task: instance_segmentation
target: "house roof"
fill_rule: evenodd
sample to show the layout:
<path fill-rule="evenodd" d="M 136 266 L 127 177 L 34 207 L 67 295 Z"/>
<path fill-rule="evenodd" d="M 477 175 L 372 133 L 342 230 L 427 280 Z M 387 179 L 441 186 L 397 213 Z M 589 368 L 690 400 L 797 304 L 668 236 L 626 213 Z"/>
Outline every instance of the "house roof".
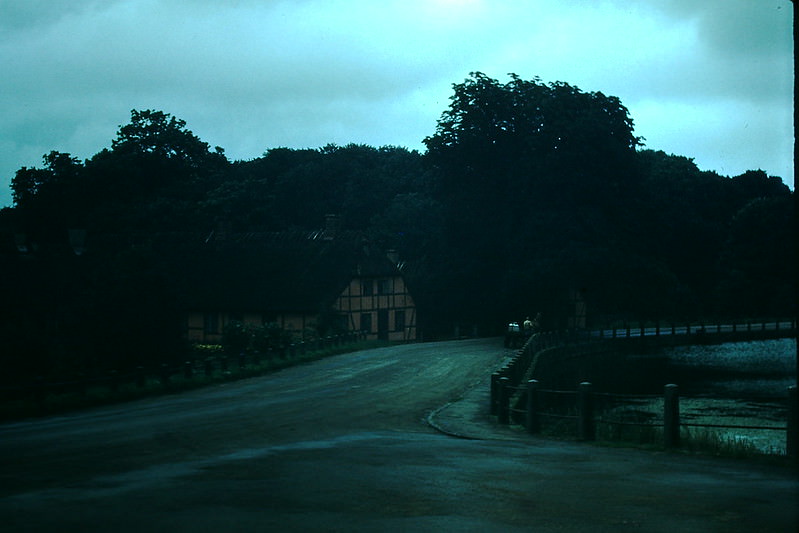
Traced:
<path fill-rule="evenodd" d="M 288 231 L 267 233 L 218 231 L 203 234 L 182 232 L 157 234 L 127 239 L 132 242 L 141 242 L 140 247 L 150 249 L 158 266 L 157 270 L 169 280 L 182 308 L 186 310 L 221 310 L 241 312 L 318 312 L 332 303 L 354 277 L 392 277 L 400 275 L 397 266 L 390 261 L 384 252 L 371 247 L 361 232 L 324 229 L 312 231 Z M 31 268 L 62 270 L 76 261 L 86 269 L 98 268 L 96 257 L 98 253 L 110 256 L 129 245 L 110 235 L 111 245 L 93 234 L 88 240 L 89 247 L 84 257 L 77 258 L 67 241 L 27 253 L 18 252 L 13 235 L 4 231 L 0 236 L 0 257 L 8 272 L 32 272 Z M 15 283 L 17 275 L 9 275 L 5 280 L 9 285 Z M 42 273 L 40 279 L 51 279 L 54 275 Z M 62 258 L 61 262 L 47 260 L 50 256 Z"/>
<path fill-rule="evenodd" d="M 238 233 L 212 234 L 193 246 L 191 261 L 181 263 L 190 265 L 182 280 L 184 306 L 189 309 L 209 309 L 268 312 L 305 311 L 318 312 L 332 303 L 354 277 L 388 277 L 401 275 L 386 255 L 371 248 L 359 232 L 337 232 L 334 239 L 324 231 L 292 231 L 275 233 Z"/>

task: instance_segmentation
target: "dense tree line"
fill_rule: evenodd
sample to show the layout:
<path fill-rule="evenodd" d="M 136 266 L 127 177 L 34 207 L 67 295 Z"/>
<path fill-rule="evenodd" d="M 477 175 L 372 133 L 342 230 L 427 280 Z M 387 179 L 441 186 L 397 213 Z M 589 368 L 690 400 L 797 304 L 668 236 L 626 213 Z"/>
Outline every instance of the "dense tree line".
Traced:
<path fill-rule="evenodd" d="M 617 98 L 567 85 L 512 77 L 506 84 L 476 72 L 454 88 L 449 108 L 444 111 L 422 154 L 394 146 L 330 145 L 317 149 L 274 148 L 249 161 L 229 161 L 221 147 L 212 148 L 187 129 L 185 122 L 159 110 L 132 111 L 130 123 L 120 127 L 109 147 L 84 162 L 59 151 L 44 155 L 42 168 L 20 168 L 12 180 L 13 206 L 0 211 L 3 304 L 0 313 L 0 334 L 16 359 L 31 361 L 33 367 L 79 366 L 109 357 L 131 364 L 178 353 L 179 299 L 172 281 L 176 264 L 191 259 L 158 244 L 168 235 L 207 233 L 221 226 L 241 232 L 320 228 L 327 213 L 339 214 L 344 228 L 363 231 L 376 246 L 398 250 L 405 262 L 407 280 L 417 300 L 421 328 L 429 336 L 451 333 L 453 324 L 477 325 L 485 332 L 499 332 L 506 321 L 542 311 L 547 327 L 563 326 L 570 312 L 568 294 L 577 289 L 587 304 L 589 324 L 628 320 L 687 320 L 793 314 L 795 258 L 794 195 L 781 180 L 757 169 L 731 178 L 698 169 L 690 158 L 643 149 L 628 111 Z M 25 373 L 41 372 L 41 368 L 24 368 Z"/>

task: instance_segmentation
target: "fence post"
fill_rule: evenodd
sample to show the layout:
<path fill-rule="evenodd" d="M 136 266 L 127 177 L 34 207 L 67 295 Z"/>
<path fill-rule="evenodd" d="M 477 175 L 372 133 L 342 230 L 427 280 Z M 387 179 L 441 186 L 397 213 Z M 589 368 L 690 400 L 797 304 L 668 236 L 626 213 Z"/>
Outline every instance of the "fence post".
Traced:
<path fill-rule="evenodd" d="M 529 433 L 534 434 L 538 433 L 540 430 L 540 423 L 538 409 L 538 380 L 532 379 L 527 381 L 526 423 L 526 427 Z"/>
<path fill-rule="evenodd" d="M 583 382 L 579 384 L 577 397 L 578 405 L 578 439 L 585 441 L 591 441 L 595 440 L 595 427 L 593 415 L 593 409 L 592 386 L 590 382 Z"/>
<path fill-rule="evenodd" d="M 509 378 L 505 377 L 500 377 L 498 385 L 498 422 L 502 424 L 509 424 L 510 420 L 510 411 L 509 406 L 510 394 L 510 390 L 509 386 L 510 382 Z"/>
<path fill-rule="evenodd" d="M 679 387 L 675 384 L 667 384 L 664 388 L 664 443 L 667 448 L 671 448 L 678 447 L 680 443 L 680 424 L 679 401 Z"/>
<path fill-rule="evenodd" d="M 797 394 L 797 385 L 788 387 L 788 414 L 786 442 L 786 452 L 788 456 L 795 459 L 799 458 L 799 397 Z"/>
<path fill-rule="evenodd" d="M 191 379 L 193 375 L 193 364 L 191 361 L 188 361 L 184 362 L 184 377 L 187 379 Z"/>
<path fill-rule="evenodd" d="M 490 413 L 493 417 L 498 414 L 498 392 L 500 375 L 498 371 L 491 374 L 490 385 Z"/>

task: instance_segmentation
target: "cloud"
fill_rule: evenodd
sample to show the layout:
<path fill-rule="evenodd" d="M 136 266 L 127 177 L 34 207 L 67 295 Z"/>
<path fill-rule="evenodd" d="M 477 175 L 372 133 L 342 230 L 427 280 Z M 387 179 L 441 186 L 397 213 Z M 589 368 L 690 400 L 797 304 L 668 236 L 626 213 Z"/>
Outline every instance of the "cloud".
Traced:
<path fill-rule="evenodd" d="M 643 101 L 633 109 L 637 127 L 641 130 L 654 132 L 645 140 L 647 147 L 655 149 L 664 146 L 670 147 L 668 152 L 693 158 L 701 170 L 716 170 L 723 175 L 737 175 L 748 169 L 763 169 L 774 175 L 783 175 L 792 170 L 790 158 L 784 156 L 792 151 L 793 138 L 784 134 L 790 120 L 780 105 L 760 105 L 742 108 L 741 104 L 719 101 L 713 104 L 696 105 L 689 102 L 664 103 L 659 100 Z M 761 160 L 753 160 L 751 152 L 746 148 L 753 144 L 760 145 Z M 706 134 L 708 129 L 727 133 L 718 137 L 711 137 Z M 671 128 L 662 127 L 662 123 L 674 123 Z M 672 121 L 675 116 L 682 117 L 679 122 Z M 782 162 L 782 166 L 774 166 L 774 162 Z M 772 166 L 767 168 L 765 162 L 771 162 Z"/>
<path fill-rule="evenodd" d="M 791 3 L 778 0 L 762 0 L 755 2 L 748 0 L 732 0 L 701 2 L 690 0 L 667 0 L 652 4 L 672 19 L 692 20 L 697 23 L 707 45 L 723 54 L 733 54 L 737 56 L 776 56 L 784 57 L 788 51 L 784 46 L 786 40 L 790 43 L 792 30 Z"/>
<path fill-rule="evenodd" d="M 436 121 L 449 104 L 452 87 L 474 70 L 502 80 L 511 71 L 528 80 L 538 75 L 545 81 L 566 81 L 583 89 L 618 96 L 631 111 L 638 135 L 646 136 L 649 147 L 694 158 L 730 176 L 759 166 L 792 182 L 792 4 L 786 0 L 640 1 L 563 1 L 345 0 L 238 1 L 88 0 L 55 3 L 44 0 L 0 0 L 0 96 L 0 206 L 11 203 L 7 183 L 20 166 L 40 165 L 41 155 L 55 149 L 86 159 L 110 144 L 119 125 L 127 123 L 131 109 L 161 109 L 187 121 L 188 127 L 209 144 L 222 146 L 232 158 L 250 159 L 275 146 L 318 147 L 330 143 L 394 144 L 421 150 L 423 138 L 435 132 Z"/>
<path fill-rule="evenodd" d="M 89 10 L 108 3 L 101 0 L 72 0 L 68 2 L 53 2 L 49 0 L 27 0 L 23 1 L 9 0 L 1 0 L 0 5 L 0 29 L 4 34 L 29 32 L 49 25 L 65 17 L 82 14 Z"/>

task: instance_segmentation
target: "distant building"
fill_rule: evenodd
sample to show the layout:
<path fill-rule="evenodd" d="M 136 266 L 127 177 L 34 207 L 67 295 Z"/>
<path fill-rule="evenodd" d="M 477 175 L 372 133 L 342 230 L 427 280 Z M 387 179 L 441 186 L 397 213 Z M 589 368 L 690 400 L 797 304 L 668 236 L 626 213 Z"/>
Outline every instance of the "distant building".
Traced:
<path fill-rule="evenodd" d="M 275 323 L 298 339 L 348 332 L 362 332 L 367 338 L 395 341 L 411 341 L 416 339 L 416 306 L 406 286 L 396 254 L 376 250 L 357 232 L 342 232 L 337 227 L 337 219 L 329 216 L 325 230 L 305 232 L 248 233 L 214 232 L 196 251 L 191 270 L 180 280 L 186 317 L 186 339 L 199 343 L 218 343 L 227 324 L 238 321 L 258 326 Z"/>

